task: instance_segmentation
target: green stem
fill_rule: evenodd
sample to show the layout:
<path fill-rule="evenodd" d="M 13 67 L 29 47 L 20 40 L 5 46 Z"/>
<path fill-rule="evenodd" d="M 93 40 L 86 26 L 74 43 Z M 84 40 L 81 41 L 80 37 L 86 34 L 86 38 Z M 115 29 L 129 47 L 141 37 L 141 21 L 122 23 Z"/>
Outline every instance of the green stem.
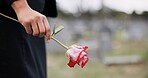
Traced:
<path fill-rule="evenodd" d="M 0 13 L 1 16 L 5 17 L 14 21 L 19 22 L 19 21 L 13 18 L 6 15 L 2 13 Z"/>
<path fill-rule="evenodd" d="M 51 39 L 52 39 L 56 42 L 58 43 L 63 47 L 68 50 L 70 48 L 68 47 L 62 43 L 52 36 Z"/>

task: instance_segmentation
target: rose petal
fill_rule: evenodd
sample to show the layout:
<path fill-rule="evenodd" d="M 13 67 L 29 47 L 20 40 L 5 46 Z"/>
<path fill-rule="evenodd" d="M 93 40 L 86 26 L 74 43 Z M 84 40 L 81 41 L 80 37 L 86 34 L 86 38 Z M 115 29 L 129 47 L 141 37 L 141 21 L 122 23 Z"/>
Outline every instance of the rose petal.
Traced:
<path fill-rule="evenodd" d="M 86 49 L 89 47 L 85 46 L 82 46 L 72 45 L 70 49 L 69 50 L 68 49 L 66 53 L 69 59 L 70 59 L 68 65 L 69 67 L 73 67 L 77 64 L 83 68 L 86 64 L 88 61 L 88 57 L 87 59 L 88 52 L 86 52 Z"/>
<path fill-rule="evenodd" d="M 72 61 L 72 57 L 69 61 L 68 66 L 70 67 L 74 67 L 77 62 L 73 60 Z"/>

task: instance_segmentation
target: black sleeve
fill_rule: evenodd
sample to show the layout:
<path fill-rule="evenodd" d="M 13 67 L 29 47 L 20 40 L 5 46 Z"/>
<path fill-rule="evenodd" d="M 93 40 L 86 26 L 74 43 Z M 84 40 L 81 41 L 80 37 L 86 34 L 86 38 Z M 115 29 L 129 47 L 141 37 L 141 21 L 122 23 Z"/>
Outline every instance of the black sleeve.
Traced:
<path fill-rule="evenodd" d="M 4 0 L 7 5 L 11 5 L 14 1 L 15 0 Z"/>
<path fill-rule="evenodd" d="M 56 0 L 46 0 L 45 4 L 45 8 L 44 9 L 43 14 L 50 17 L 57 17 L 58 14 L 57 13 Z"/>

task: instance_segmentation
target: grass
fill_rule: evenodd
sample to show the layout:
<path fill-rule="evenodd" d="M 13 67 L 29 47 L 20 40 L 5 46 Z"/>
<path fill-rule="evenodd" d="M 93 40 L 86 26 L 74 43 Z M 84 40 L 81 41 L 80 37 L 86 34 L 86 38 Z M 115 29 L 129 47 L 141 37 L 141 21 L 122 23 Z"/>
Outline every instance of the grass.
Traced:
<path fill-rule="evenodd" d="M 148 52 L 148 47 L 147 49 L 148 45 L 148 37 L 146 37 L 140 40 L 135 40 L 137 39 L 133 40 L 127 40 L 122 37 L 121 32 L 122 31 L 118 31 L 115 35 L 113 43 L 113 48 L 112 52 L 108 53 L 107 56 L 109 55 L 110 56 L 117 56 L 126 55 L 130 55 L 137 54 L 143 56 Z"/>
<path fill-rule="evenodd" d="M 68 61 L 67 57 L 63 54 L 58 54 L 48 53 L 47 58 L 47 64 L 48 78 L 148 78 L 147 73 L 145 69 L 145 68 L 147 69 L 146 65 L 145 64 L 129 65 L 125 65 L 111 66 L 107 66 L 103 64 L 96 59 L 90 59 L 88 63 L 84 68 L 80 68 L 78 65 L 73 68 L 69 68 L 67 65 Z"/>
<path fill-rule="evenodd" d="M 111 56 L 114 55 L 130 55 L 135 54 L 142 55 L 146 53 L 147 51 L 148 53 L 148 50 L 146 48 L 148 47 L 147 44 L 144 43 L 148 43 L 148 42 L 140 41 L 139 42 L 135 41 L 136 42 L 132 41 L 128 41 L 130 42 L 118 42 L 118 45 L 119 47 L 113 49 L 112 52 L 111 52 L 107 54 Z M 118 46 L 116 45 L 112 46 L 114 47 Z M 117 42 L 116 43 L 117 45 Z"/>

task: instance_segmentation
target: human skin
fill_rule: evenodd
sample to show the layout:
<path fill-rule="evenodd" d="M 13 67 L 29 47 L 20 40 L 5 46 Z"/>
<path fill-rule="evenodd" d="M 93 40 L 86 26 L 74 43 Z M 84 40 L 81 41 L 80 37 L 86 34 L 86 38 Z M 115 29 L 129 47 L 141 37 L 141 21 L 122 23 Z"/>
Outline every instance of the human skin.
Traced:
<path fill-rule="evenodd" d="M 15 0 L 12 4 L 11 6 L 14 10 L 17 16 L 18 20 L 22 25 L 25 29 L 27 33 L 32 35 L 35 36 L 41 37 L 46 36 L 46 37 L 47 42 L 50 38 L 50 33 L 51 35 L 49 23 L 48 22 L 46 16 L 45 16 L 42 14 L 32 9 L 31 9 L 26 0 Z"/>

